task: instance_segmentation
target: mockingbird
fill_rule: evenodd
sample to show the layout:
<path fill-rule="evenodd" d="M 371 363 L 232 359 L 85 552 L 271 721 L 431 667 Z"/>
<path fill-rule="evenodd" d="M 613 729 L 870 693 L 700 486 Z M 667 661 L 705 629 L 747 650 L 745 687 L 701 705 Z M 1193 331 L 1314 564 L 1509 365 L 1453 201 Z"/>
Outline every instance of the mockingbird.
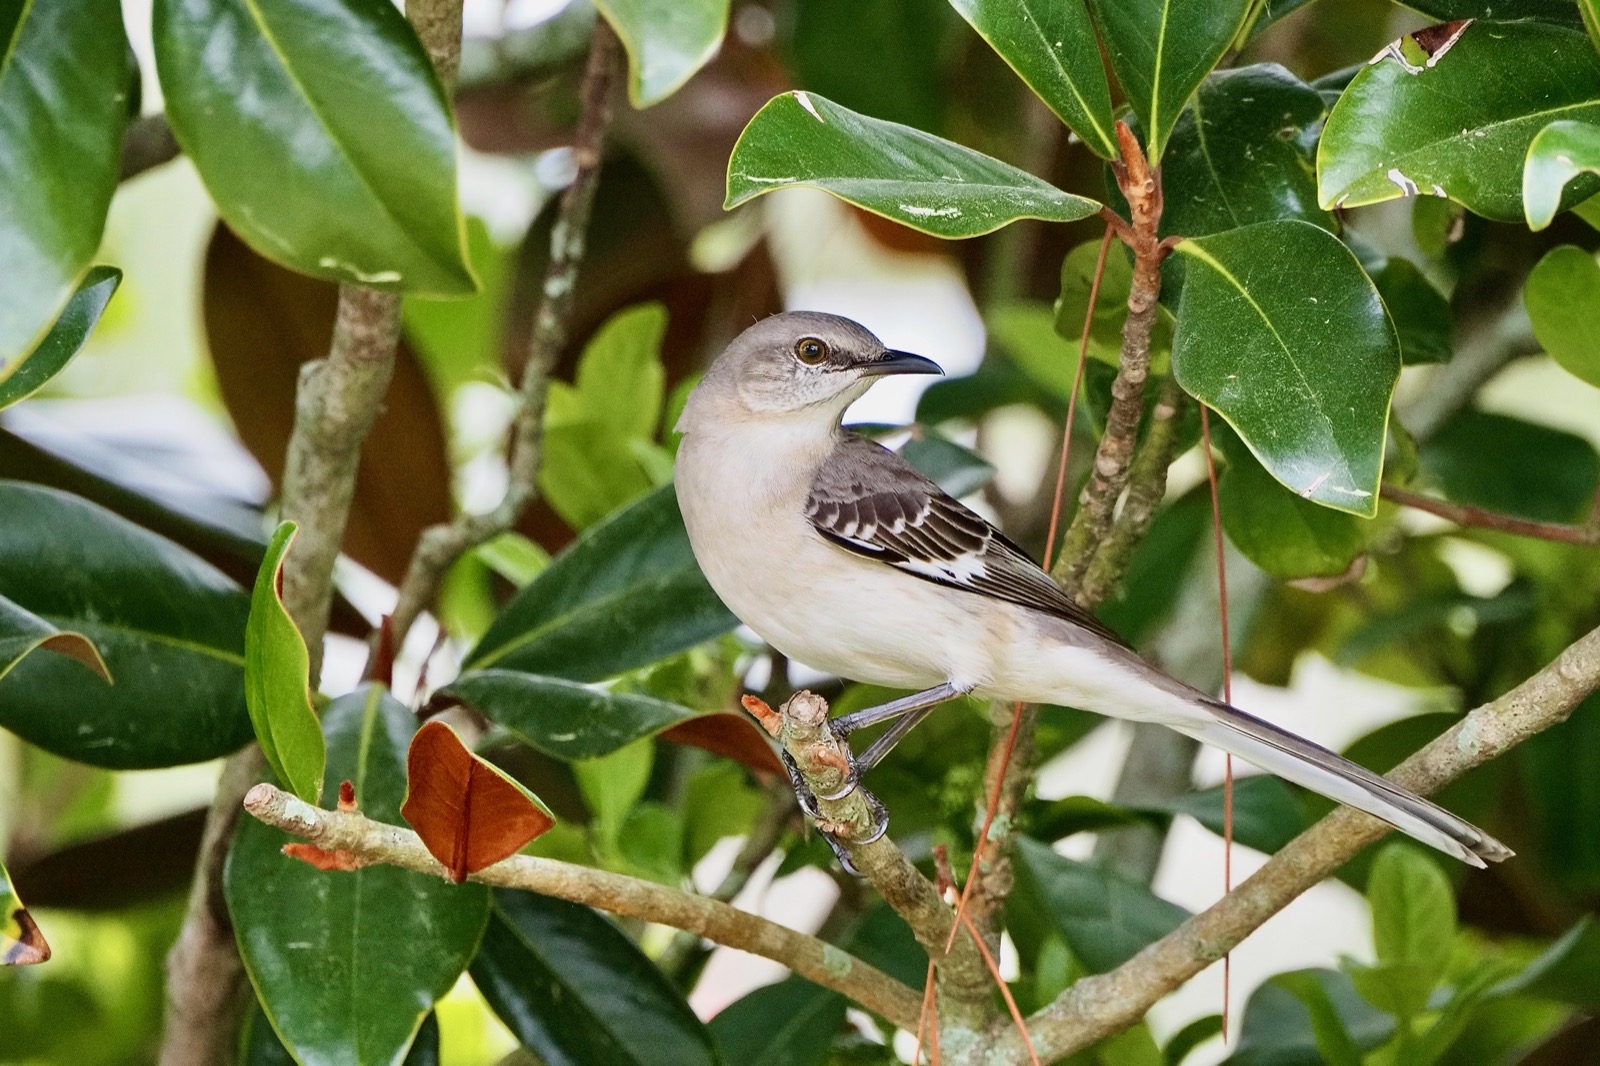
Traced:
<path fill-rule="evenodd" d="M 857 771 L 868 769 L 936 703 L 967 692 L 992 699 L 1072 706 L 1115 717 L 1166 725 L 1391 824 L 1404 833 L 1476 866 L 1510 857 L 1512 851 L 1459 817 L 1344 758 L 1171 678 L 1141 659 L 1110 629 L 1072 601 L 1021 549 L 895 454 L 840 425 L 845 409 L 883 375 L 940 373 L 928 358 L 887 349 L 872 333 L 853 321 L 817 312 L 775 315 L 745 330 L 715 362 L 689 398 L 676 428 L 684 434 L 676 459 L 677 494 L 695 556 L 714 590 L 744 623 L 790 658 L 849 679 L 918 690 L 914 695 L 833 720 L 836 734 L 899 718 L 857 761 Z"/>

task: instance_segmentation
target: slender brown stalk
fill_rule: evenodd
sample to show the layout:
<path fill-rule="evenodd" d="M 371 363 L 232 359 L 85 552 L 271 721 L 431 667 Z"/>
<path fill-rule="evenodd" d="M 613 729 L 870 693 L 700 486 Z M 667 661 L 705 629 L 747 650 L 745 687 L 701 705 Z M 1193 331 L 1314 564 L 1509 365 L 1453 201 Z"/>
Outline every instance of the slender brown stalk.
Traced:
<path fill-rule="evenodd" d="M 837 947 L 723 903 L 649 881 L 574 864 L 530 856 L 514 856 L 469 876 L 471 880 L 499 887 L 523 889 L 602 909 L 612 913 L 682 929 L 722 944 L 778 961 L 810 980 L 840 992 L 897 1025 L 909 1028 L 916 1024 L 919 1003 L 917 992 Z M 382 863 L 444 878 L 448 874 L 411 830 L 369 820 L 360 813 L 316 808 L 268 784 L 258 784 L 247 793 L 242 807 L 263 822 L 304 838 L 323 850 L 347 852 L 367 864 Z"/>
<path fill-rule="evenodd" d="M 1600 498 L 1596 503 L 1590 519 L 1583 525 L 1542 522 L 1497 513 L 1473 506 L 1460 504 L 1412 492 L 1386 483 L 1381 486 L 1380 496 L 1391 502 L 1438 516 L 1463 527 L 1479 528 L 1551 541 L 1584 545 L 1600 545 Z"/>

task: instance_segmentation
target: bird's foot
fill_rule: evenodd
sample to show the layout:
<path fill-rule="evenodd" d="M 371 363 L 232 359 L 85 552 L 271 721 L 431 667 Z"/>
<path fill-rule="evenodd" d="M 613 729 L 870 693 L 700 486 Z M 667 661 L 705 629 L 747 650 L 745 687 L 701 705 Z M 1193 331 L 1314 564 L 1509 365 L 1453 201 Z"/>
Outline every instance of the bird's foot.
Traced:
<path fill-rule="evenodd" d="M 847 764 L 844 768 L 844 783 L 834 792 L 818 796 L 806 782 L 792 756 L 786 751 L 780 749 L 780 755 L 800 807 L 832 850 L 842 869 L 852 876 L 861 877 L 861 872 L 852 860 L 847 842 L 858 846 L 872 843 L 882 838 L 887 831 L 889 818 L 886 806 L 874 795 L 860 786 L 860 774 L 854 759 L 846 746 Z M 847 797 L 858 790 L 867 804 L 872 819 L 866 832 L 858 836 L 851 825 L 832 821 L 824 816 L 818 800 L 833 802 Z"/>

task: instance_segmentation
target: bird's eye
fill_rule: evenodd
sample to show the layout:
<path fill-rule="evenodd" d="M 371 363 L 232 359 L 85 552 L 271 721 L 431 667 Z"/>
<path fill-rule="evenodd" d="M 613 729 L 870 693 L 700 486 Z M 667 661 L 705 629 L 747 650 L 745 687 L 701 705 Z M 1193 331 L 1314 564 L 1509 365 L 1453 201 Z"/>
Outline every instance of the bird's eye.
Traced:
<path fill-rule="evenodd" d="M 796 358 L 804 364 L 814 366 L 820 364 L 827 358 L 829 351 L 827 344 L 823 341 L 814 337 L 805 337 L 797 341 L 794 350 Z"/>

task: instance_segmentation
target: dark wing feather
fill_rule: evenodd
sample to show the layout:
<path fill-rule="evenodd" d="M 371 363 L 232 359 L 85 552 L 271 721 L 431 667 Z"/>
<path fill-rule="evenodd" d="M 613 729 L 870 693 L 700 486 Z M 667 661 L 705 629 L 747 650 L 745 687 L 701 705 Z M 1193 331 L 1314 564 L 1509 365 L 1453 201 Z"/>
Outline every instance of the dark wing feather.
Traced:
<path fill-rule="evenodd" d="M 1120 645 L 1121 638 L 1073 601 L 1023 551 L 977 514 L 962 505 L 892 452 L 858 434 L 846 433 L 813 482 L 806 506 L 806 516 L 821 536 L 850 551 L 885 563 L 914 576 L 949 587 L 1004 600 L 1066 619 Z"/>

